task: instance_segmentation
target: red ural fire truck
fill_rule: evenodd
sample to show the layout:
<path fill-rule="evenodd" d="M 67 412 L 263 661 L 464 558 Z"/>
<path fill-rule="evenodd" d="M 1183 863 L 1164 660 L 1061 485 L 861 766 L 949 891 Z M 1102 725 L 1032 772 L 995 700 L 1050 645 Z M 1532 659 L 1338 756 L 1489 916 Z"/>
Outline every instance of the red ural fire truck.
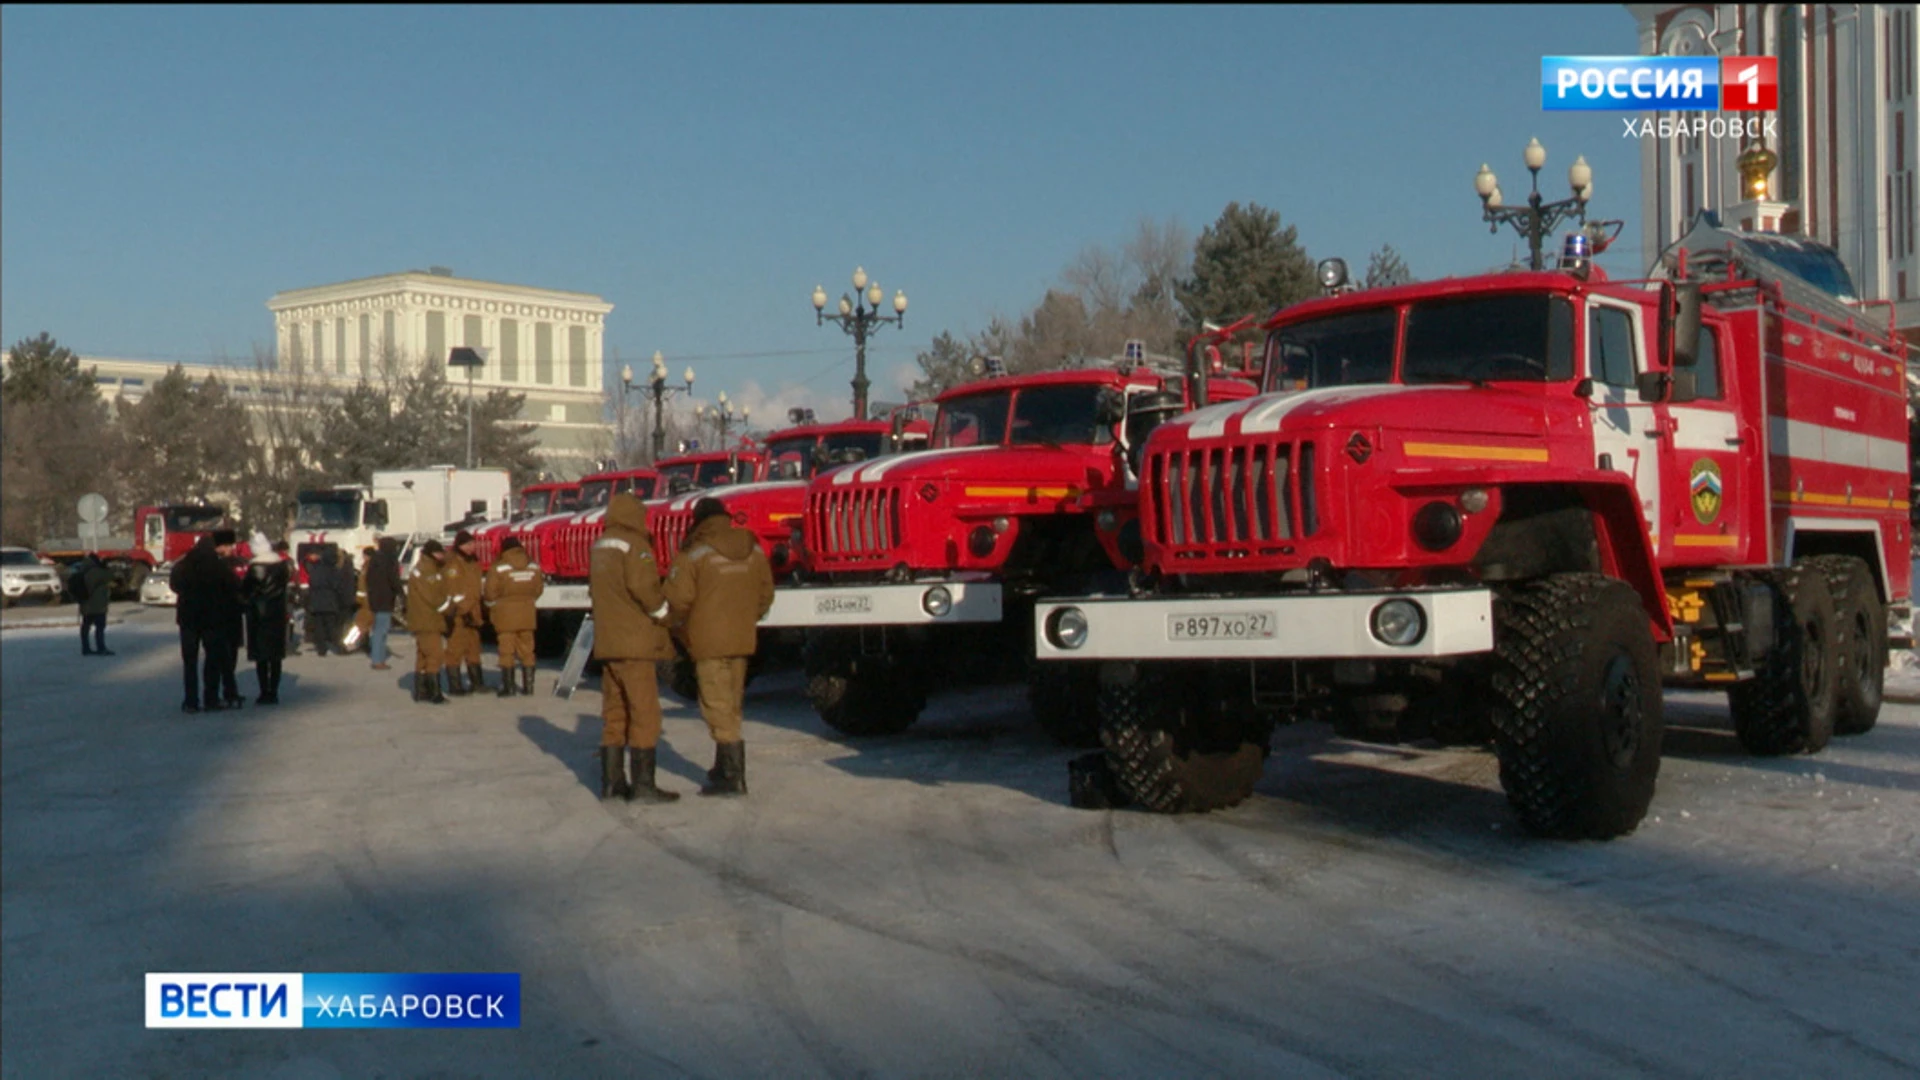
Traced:
<path fill-rule="evenodd" d="M 1037 719 L 1059 740 L 1083 745 L 1092 735 L 1090 668 L 1027 666 L 1026 613 L 1035 594 L 1090 587 L 1099 573 L 1113 571 L 1082 497 L 1115 483 L 1127 433 L 1140 428 L 1129 416 L 1167 416 L 1167 395 L 1180 401 L 1179 383 L 1131 360 L 1115 367 L 989 378 L 941 393 L 929 450 L 821 472 L 809 487 L 803 524 L 806 586 L 780 590 L 764 626 L 809 626 L 804 651 L 810 698 L 824 721 L 844 734 L 897 733 L 918 718 L 936 670 L 951 676 L 971 664 L 1004 665 L 1008 658 L 1030 670 L 1029 694 Z"/>
<path fill-rule="evenodd" d="M 1115 800 L 1167 812 L 1231 806 L 1252 791 L 1274 719 L 1310 715 L 1312 706 L 1426 718 L 1432 727 L 1484 717 L 1513 812 L 1534 834 L 1610 838 L 1635 829 L 1652 799 L 1663 733 L 1661 684 L 1727 688 L 1737 737 L 1754 754 L 1816 753 L 1833 733 L 1864 733 L 1877 719 L 1891 614 L 1904 615 L 1910 592 L 1903 342 L 1855 303 L 1839 260 L 1813 244 L 1720 231 L 1702 224 L 1668 255 L 1662 280 L 1628 284 L 1570 272 L 1498 274 L 1338 295 L 1285 308 L 1267 321 L 1265 395 L 1196 412 L 1155 431 L 1148 445 L 1139 502 L 1144 552 L 1129 595 L 1044 600 L 1033 613 L 1039 658 L 1099 660 L 1102 756 L 1075 763 L 1075 803 Z"/>
<path fill-rule="evenodd" d="M 661 477 L 662 492 L 670 496 L 717 487 L 747 484 L 765 479 L 766 457 L 763 451 L 751 441 L 743 439 L 739 445 L 731 449 L 702 451 L 695 444 L 674 457 L 662 459 L 655 466 Z"/>
<path fill-rule="evenodd" d="M 498 554 L 501 541 L 510 534 L 515 524 L 551 515 L 578 512 L 581 486 L 578 482 L 539 482 L 527 485 L 522 489 L 514 503 L 514 510 L 509 517 L 483 523 L 470 529 L 475 538 L 476 556 L 484 566 L 489 566 Z"/>

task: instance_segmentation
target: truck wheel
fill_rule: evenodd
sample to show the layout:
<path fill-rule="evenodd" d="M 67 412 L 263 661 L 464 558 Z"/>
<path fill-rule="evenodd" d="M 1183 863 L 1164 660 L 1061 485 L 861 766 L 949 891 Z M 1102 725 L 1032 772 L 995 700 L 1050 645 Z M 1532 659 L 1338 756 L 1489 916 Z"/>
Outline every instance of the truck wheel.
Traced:
<path fill-rule="evenodd" d="M 1875 726 L 1883 698 L 1884 679 L 1890 648 L 1887 635 L 1885 606 L 1881 603 L 1871 570 L 1862 559 L 1852 556 L 1819 556 L 1806 561 L 1824 575 L 1835 607 L 1837 633 L 1836 702 L 1833 732 L 1842 735 L 1864 734 Z"/>
<path fill-rule="evenodd" d="M 149 569 L 144 563 L 131 563 L 125 577 L 125 590 L 128 597 L 138 600 L 145 581 L 149 575 Z"/>
<path fill-rule="evenodd" d="M 1757 662 L 1755 676 L 1729 688 L 1730 707 L 1738 739 L 1750 753 L 1763 756 L 1816 753 L 1826 746 L 1835 726 L 1839 666 L 1835 605 L 1825 577 L 1817 568 L 1802 564 L 1767 576 L 1775 591 L 1774 647 Z"/>
<path fill-rule="evenodd" d="M 857 670 L 835 675 L 814 675 L 809 677 L 807 692 L 818 714 L 825 723 L 843 734 L 859 737 L 897 734 L 915 723 L 924 701 L 911 687 L 902 672 L 892 666 L 865 661 L 856 663 Z"/>
<path fill-rule="evenodd" d="M 1098 699 L 1101 720 L 1100 735 L 1115 788 L 1133 804 L 1160 813 L 1205 812 L 1235 806 L 1250 796 L 1263 771 L 1267 745 L 1250 740 L 1268 728 L 1262 723 L 1237 724 L 1208 705 L 1203 694 L 1188 693 L 1170 673 L 1149 664 L 1139 664 L 1132 679 L 1102 677 Z"/>
<path fill-rule="evenodd" d="M 1076 748 L 1100 747 L 1099 664 L 1094 662 L 1052 661 L 1029 663 L 1027 686 L 1028 703 L 1036 721 L 1044 732 L 1061 745 Z"/>
<path fill-rule="evenodd" d="M 1570 839 L 1606 839 L 1632 832 L 1643 819 L 1651 800 L 1660 763 L 1663 709 L 1657 657 L 1647 617 L 1636 591 L 1626 583 L 1591 573 L 1561 573 L 1520 586 L 1496 602 L 1493 729 L 1502 785 L 1523 826 L 1537 835 Z"/>

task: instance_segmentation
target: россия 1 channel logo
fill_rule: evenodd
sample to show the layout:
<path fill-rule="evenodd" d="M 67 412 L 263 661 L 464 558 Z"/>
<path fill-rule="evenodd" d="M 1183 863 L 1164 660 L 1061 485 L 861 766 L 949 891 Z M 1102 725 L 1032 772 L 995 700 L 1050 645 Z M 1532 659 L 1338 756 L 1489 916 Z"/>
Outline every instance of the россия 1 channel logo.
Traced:
<path fill-rule="evenodd" d="M 147 1028 L 518 1028 L 520 1024 L 520 976 L 509 973 L 394 974 L 368 973 L 146 973 L 145 1016 Z"/>
<path fill-rule="evenodd" d="M 1762 56 L 1685 57 L 1622 56 L 1546 56 L 1541 61 L 1542 107 L 1548 111 L 1773 111 L 1778 109 L 1777 58 Z"/>

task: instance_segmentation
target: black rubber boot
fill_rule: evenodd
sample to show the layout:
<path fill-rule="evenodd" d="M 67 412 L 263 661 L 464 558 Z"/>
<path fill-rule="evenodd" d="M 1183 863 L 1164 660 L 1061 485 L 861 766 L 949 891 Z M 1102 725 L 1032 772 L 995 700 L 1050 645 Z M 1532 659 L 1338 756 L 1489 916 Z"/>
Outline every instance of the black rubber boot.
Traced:
<path fill-rule="evenodd" d="M 628 801 L 652 804 L 669 803 L 680 799 L 679 793 L 663 790 L 656 785 L 656 772 L 657 752 L 655 748 L 630 748 L 627 752 L 631 781 L 627 795 Z"/>
<path fill-rule="evenodd" d="M 447 698 L 443 692 L 438 674 L 436 673 L 427 680 L 427 702 L 437 704 L 446 704 Z"/>
<path fill-rule="evenodd" d="M 520 681 L 520 694 L 531 697 L 534 693 L 535 667 L 530 665 L 519 667 Z"/>
<path fill-rule="evenodd" d="M 599 751 L 602 767 L 600 794 L 601 800 L 626 799 L 630 797 L 631 790 L 624 772 L 623 756 L 619 746 L 602 746 Z"/>
<path fill-rule="evenodd" d="M 411 700 L 416 703 L 425 702 L 429 700 L 425 679 L 423 675 L 416 671 L 415 678 L 413 682 Z"/>
<path fill-rule="evenodd" d="M 715 765 L 709 771 L 709 783 L 699 792 L 703 796 L 746 796 L 744 741 L 716 745 Z"/>
<path fill-rule="evenodd" d="M 456 664 L 443 669 L 446 679 L 446 694 L 452 696 L 465 696 L 468 691 L 463 672 L 460 666 Z"/>
<path fill-rule="evenodd" d="M 484 692 L 487 688 L 484 677 L 484 669 L 481 664 L 469 662 L 466 669 L 470 692 L 477 694 Z"/>
<path fill-rule="evenodd" d="M 496 696 L 503 698 L 515 696 L 516 692 L 514 682 L 514 670 L 509 667 L 501 667 L 501 685 Z"/>

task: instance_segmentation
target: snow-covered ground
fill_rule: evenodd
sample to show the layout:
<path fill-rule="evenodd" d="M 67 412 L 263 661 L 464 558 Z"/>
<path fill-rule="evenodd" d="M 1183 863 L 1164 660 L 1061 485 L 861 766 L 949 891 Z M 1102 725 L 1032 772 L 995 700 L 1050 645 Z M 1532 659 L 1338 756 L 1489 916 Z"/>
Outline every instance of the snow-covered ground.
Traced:
<path fill-rule="evenodd" d="M 551 665 L 535 698 L 467 698 L 441 709 L 408 701 L 406 660 L 379 674 L 361 658 L 292 658 L 279 708 L 183 716 L 170 611 L 134 612 L 108 634 L 118 657 L 82 660 L 68 630 L 8 630 L 0 647 L 0 1071 L 9 1077 L 110 1075 L 367 1076 L 1656 1076 L 1915 1076 L 1920 1055 L 1920 673 L 1898 672 L 1879 727 L 1810 759 L 1751 760 L 1735 745 L 1720 698 L 1676 696 L 1654 813 L 1635 835 L 1609 844 L 1542 843 L 1517 835 L 1485 753 L 1349 744 L 1315 724 L 1281 730 L 1260 795 L 1235 811 L 1184 820 L 1066 806 L 1066 752 L 1034 732 L 1014 687 L 949 694 L 904 736 L 857 743 L 832 738 L 812 715 L 791 672 L 757 681 L 748 700 L 749 799 L 603 807 L 590 791 L 600 698 L 590 685 L 571 701 L 550 697 Z M 512 1032 L 145 1031 L 142 972 L 167 971 L 515 971 L 523 975 L 523 1028 Z M 695 712 L 670 698 L 662 782 L 690 794 L 712 753 Z"/>

